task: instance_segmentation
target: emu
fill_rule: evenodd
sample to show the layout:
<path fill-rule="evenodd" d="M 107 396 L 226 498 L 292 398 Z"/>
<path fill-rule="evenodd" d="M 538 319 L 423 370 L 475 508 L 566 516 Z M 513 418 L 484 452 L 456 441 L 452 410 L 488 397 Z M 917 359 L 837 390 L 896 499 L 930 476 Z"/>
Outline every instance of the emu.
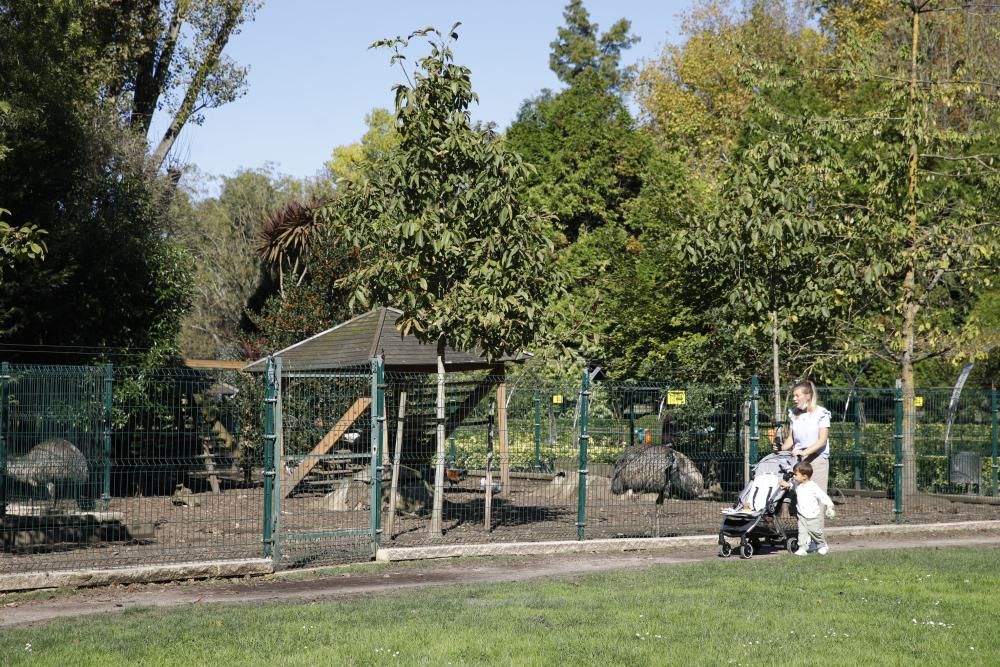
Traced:
<path fill-rule="evenodd" d="M 34 446 L 26 455 L 9 459 L 7 470 L 7 475 L 35 489 L 44 485 L 50 500 L 55 508 L 57 497 L 57 489 L 71 489 L 75 499 L 79 500 L 80 488 L 88 479 L 89 469 L 85 455 L 74 445 L 66 439 L 52 439 Z"/>
<path fill-rule="evenodd" d="M 693 499 L 702 495 L 704 486 L 703 477 L 691 459 L 669 446 L 653 445 L 639 445 L 626 448 L 616 461 L 612 477 L 611 490 L 613 494 L 620 495 L 628 491 L 636 493 L 657 493 L 655 516 L 655 536 L 659 537 L 659 513 L 666 496 L 672 496 L 684 499 Z"/>

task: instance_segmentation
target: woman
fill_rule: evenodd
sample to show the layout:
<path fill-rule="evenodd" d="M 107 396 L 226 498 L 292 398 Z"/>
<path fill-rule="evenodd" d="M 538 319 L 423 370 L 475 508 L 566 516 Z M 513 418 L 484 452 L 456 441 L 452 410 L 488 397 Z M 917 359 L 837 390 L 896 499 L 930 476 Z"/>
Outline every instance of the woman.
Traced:
<path fill-rule="evenodd" d="M 813 470 L 812 479 L 825 493 L 828 489 L 829 465 L 829 443 L 828 439 L 831 420 L 831 412 L 818 405 L 815 387 L 811 381 L 805 380 L 793 385 L 793 399 L 795 406 L 789 413 L 790 429 L 781 450 L 791 450 L 796 457 L 811 464 Z"/>

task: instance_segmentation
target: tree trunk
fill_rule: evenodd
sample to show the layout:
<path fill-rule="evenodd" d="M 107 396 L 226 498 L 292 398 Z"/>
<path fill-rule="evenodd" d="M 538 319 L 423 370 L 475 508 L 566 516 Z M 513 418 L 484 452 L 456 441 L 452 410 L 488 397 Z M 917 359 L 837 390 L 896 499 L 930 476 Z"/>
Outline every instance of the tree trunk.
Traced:
<path fill-rule="evenodd" d="M 920 8 L 911 3 L 911 52 L 910 89 L 906 131 L 909 139 L 909 153 L 907 182 L 906 213 L 910 230 L 908 263 L 903 286 L 903 300 L 900 307 L 903 321 L 900 333 L 901 337 L 900 374 L 902 382 L 903 402 L 902 442 L 903 454 L 903 498 L 913 497 L 917 491 L 917 482 L 915 448 L 915 425 L 916 420 L 914 400 L 915 395 L 913 363 L 916 329 L 916 319 L 919 307 L 916 291 L 916 265 L 914 255 L 916 250 L 913 246 L 918 243 L 918 210 L 917 193 L 919 160 L 917 95 L 919 27 Z"/>
<path fill-rule="evenodd" d="M 130 120 L 130 127 L 143 135 L 147 134 L 158 103 L 163 94 L 163 89 L 176 49 L 177 43 L 185 16 L 183 12 L 186 3 L 175 2 L 163 42 L 160 45 L 160 10 L 158 1 L 148 2 L 146 12 L 139 18 L 142 22 L 140 28 L 143 34 L 143 45 L 145 50 L 138 59 L 138 66 Z"/>
<path fill-rule="evenodd" d="M 214 71 L 231 34 L 238 24 L 245 7 L 245 0 L 230 0 L 227 5 L 224 19 L 214 40 L 207 50 L 204 58 L 191 81 L 181 104 L 153 154 L 151 168 L 157 170 L 161 167 L 178 135 L 188 120 L 196 111 L 196 104 L 210 73 Z"/>
<path fill-rule="evenodd" d="M 903 499 L 913 498 L 917 491 L 917 473 L 915 443 L 916 414 L 915 409 L 915 386 L 913 362 L 915 337 L 916 319 L 918 307 L 913 298 L 913 292 L 915 281 L 914 270 L 911 265 L 904 280 L 904 315 L 901 333 L 903 346 L 900 364 L 903 398 L 902 440 L 903 458 Z"/>
<path fill-rule="evenodd" d="M 446 436 L 445 421 L 445 383 L 446 379 L 445 368 L 446 337 L 442 334 L 437 341 L 437 400 L 436 404 L 437 412 L 437 436 L 435 462 L 435 475 L 432 513 L 430 531 L 436 535 L 440 535 L 442 530 Z"/>
<path fill-rule="evenodd" d="M 774 396 L 773 401 L 774 409 L 772 421 L 776 426 L 775 435 L 779 435 L 777 423 L 783 421 L 783 417 L 781 409 L 779 358 L 778 333 L 778 314 L 776 310 L 772 312 L 772 376 Z"/>

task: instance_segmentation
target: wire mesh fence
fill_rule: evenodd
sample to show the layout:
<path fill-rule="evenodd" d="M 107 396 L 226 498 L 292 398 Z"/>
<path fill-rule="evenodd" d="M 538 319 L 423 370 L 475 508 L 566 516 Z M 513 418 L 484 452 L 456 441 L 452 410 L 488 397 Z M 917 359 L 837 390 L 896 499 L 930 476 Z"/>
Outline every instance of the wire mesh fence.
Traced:
<path fill-rule="evenodd" d="M 127 368 L 6 366 L 2 375 L 3 410 L 0 455 L 3 461 L 0 571 L 117 566 L 260 556 L 261 501 L 252 431 L 244 431 L 243 425 L 254 422 L 260 405 L 238 397 L 247 380 L 232 372 L 168 369 L 153 371 Z"/>
<path fill-rule="evenodd" d="M 520 372 L 448 372 L 442 385 L 435 374 L 387 372 L 377 359 L 366 365 L 332 368 L 281 368 L 280 360 L 256 373 L 220 370 L 5 366 L 0 374 L 0 573 L 269 556 L 282 568 L 369 559 L 377 546 L 659 536 L 715 533 L 721 516 L 751 479 L 754 465 L 782 435 L 791 391 L 764 386 L 729 387 L 616 382 L 586 375 L 576 382 L 549 383 Z M 830 411 L 830 493 L 839 504 L 837 525 L 1000 518 L 997 490 L 997 391 L 921 389 L 908 399 L 897 389 L 819 388 L 819 403 Z"/>

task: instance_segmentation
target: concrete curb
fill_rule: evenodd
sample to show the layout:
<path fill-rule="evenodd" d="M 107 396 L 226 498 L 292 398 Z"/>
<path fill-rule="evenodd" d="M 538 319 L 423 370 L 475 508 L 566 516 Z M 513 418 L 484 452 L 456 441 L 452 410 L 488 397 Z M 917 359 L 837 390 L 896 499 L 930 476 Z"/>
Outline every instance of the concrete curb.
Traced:
<path fill-rule="evenodd" d="M 718 544 L 718 534 L 707 535 L 655 538 L 627 538 L 538 542 L 450 545 L 397 548 L 378 548 L 375 561 L 386 562 L 461 557 L 517 555 L 545 555 L 565 553 L 605 553 L 665 549 L 696 546 L 713 547 Z M 825 532 L 831 536 L 909 535 L 983 531 L 987 530 L 1000 531 L 1000 521 L 969 521 L 953 523 L 827 527 Z"/>
<path fill-rule="evenodd" d="M 272 561 L 268 559 L 251 559 L 247 560 L 213 561 L 168 564 L 106 569 L 89 569 L 62 571 L 48 571 L 0 575 L 0 592 L 20 591 L 40 589 L 93 587 L 117 584 L 145 583 L 192 579 L 234 577 L 271 574 L 274 570 Z"/>

